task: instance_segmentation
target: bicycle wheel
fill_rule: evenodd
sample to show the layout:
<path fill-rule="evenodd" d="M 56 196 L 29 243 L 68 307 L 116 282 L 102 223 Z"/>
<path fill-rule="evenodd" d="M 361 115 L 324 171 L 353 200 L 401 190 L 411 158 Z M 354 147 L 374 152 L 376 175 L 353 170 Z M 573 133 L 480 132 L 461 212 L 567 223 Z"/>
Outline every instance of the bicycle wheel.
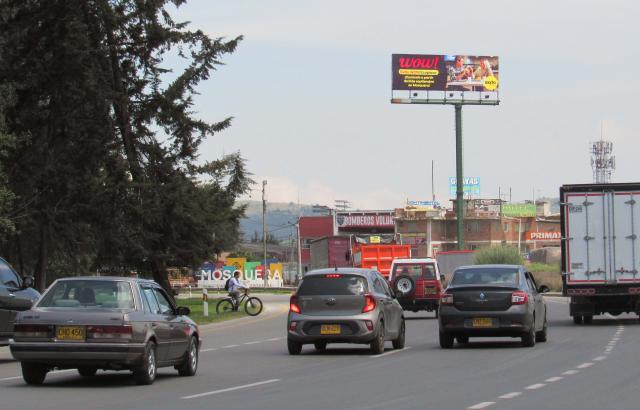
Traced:
<path fill-rule="evenodd" d="M 252 297 L 248 298 L 245 304 L 245 311 L 248 315 L 252 316 L 256 316 L 262 312 L 263 306 L 262 302 L 259 298 L 255 297 Z"/>
<path fill-rule="evenodd" d="M 227 313 L 232 311 L 233 309 L 233 304 L 231 300 L 227 298 L 228 299 L 223 299 L 218 302 L 216 306 L 216 312 L 219 314 Z"/>

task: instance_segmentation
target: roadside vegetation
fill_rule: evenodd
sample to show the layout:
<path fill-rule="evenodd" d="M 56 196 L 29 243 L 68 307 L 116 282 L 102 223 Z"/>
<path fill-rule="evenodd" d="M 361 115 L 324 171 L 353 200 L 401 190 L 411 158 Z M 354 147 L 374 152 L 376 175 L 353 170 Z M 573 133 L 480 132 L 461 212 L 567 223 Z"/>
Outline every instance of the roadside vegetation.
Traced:
<path fill-rule="evenodd" d="M 517 248 L 509 246 L 497 246 L 495 247 L 491 247 L 483 248 L 477 251 L 474 258 L 474 263 L 479 265 L 490 264 L 506 264 L 523 265 L 524 260 Z"/>
<path fill-rule="evenodd" d="M 244 303 L 237 312 L 227 312 L 223 314 L 216 314 L 216 305 L 221 298 L 210 298 L 208 302 L 209 306 L 208 316 L 204 316 L 204 310 L 202 298 L 181 298 L 176 301 L 179 306 L 184 306 L 189 307 L 191 311 L 190 318 L 200 325 L 215 323 L 248 316 L 244 310 Z"/>

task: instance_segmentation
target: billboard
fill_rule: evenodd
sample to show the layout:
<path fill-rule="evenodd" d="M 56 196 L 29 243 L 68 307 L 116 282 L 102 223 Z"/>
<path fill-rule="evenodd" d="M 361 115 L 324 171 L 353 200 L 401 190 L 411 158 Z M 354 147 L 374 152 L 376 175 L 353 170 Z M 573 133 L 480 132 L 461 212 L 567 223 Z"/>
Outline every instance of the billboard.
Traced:
<path fill-rule="evenodd" d="M 463 177 L 463 193 L 466 195 L 480 195 L 480 177 Z M 456 197 L 457 181 L 457 177 L 449 177 L 449 182 L 450 194 L 452 197 Z"/>
<path fill-rule="evenodd" d="M 484 104 L 495 105 L 499 104 L 499 87 L 500 81 L 499 68 L 499 58 L 495 56 L 423 54 L 392 54 L 392 103 L 475 104 Z"/>
<path fill-rule="evenodd" d="M 339 229 L 354 228 L 394 228 L 394 211 L 384 211 L 382 212 L 340 212 L 336 214 L 336 224 Z"/>
<path fill-rule="evenodd" d="M 537 214 L 536 209 L 536 205 L 528 203 L 526 204 L 502 204 L 502 215 L 510 217 L 535 217 Z"/>
<path fill-rule="evenodd" d="M 557 231 L 548 231 L 546 232 L 526 232 L 526 241 L 561 241 L 561 232 Z"/>

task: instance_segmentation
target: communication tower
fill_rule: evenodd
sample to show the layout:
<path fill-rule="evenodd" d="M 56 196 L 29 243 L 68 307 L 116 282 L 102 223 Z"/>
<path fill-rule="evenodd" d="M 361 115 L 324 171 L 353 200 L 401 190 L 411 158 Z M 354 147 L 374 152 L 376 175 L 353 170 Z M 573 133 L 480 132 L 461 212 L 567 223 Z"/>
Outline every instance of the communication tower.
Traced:
<path fill-rule="evenodd" d="M 613 149 L 613 142 L 602 140 L 596 141 L 591 143 L 591 165 L 593 172 L 593 178 L 595 183 L 610 183 L 612 172 L 615 168 L 615 156 L 612 155 Z"/>

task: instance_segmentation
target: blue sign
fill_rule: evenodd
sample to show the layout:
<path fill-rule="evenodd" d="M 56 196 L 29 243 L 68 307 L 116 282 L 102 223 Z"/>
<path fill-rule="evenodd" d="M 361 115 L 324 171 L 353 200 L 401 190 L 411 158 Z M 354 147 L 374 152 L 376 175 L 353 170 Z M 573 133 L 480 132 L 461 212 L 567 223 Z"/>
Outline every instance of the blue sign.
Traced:
<path fill-rule="evenodd" d="M 480 177 L 464 177 L 463 182 L 463 193 L 466 195 L 480 195 Z M 450 196 L 455 197 L 456 195 L 457 183 L 457 179 L 454 177 L 449 177 Z"/>

